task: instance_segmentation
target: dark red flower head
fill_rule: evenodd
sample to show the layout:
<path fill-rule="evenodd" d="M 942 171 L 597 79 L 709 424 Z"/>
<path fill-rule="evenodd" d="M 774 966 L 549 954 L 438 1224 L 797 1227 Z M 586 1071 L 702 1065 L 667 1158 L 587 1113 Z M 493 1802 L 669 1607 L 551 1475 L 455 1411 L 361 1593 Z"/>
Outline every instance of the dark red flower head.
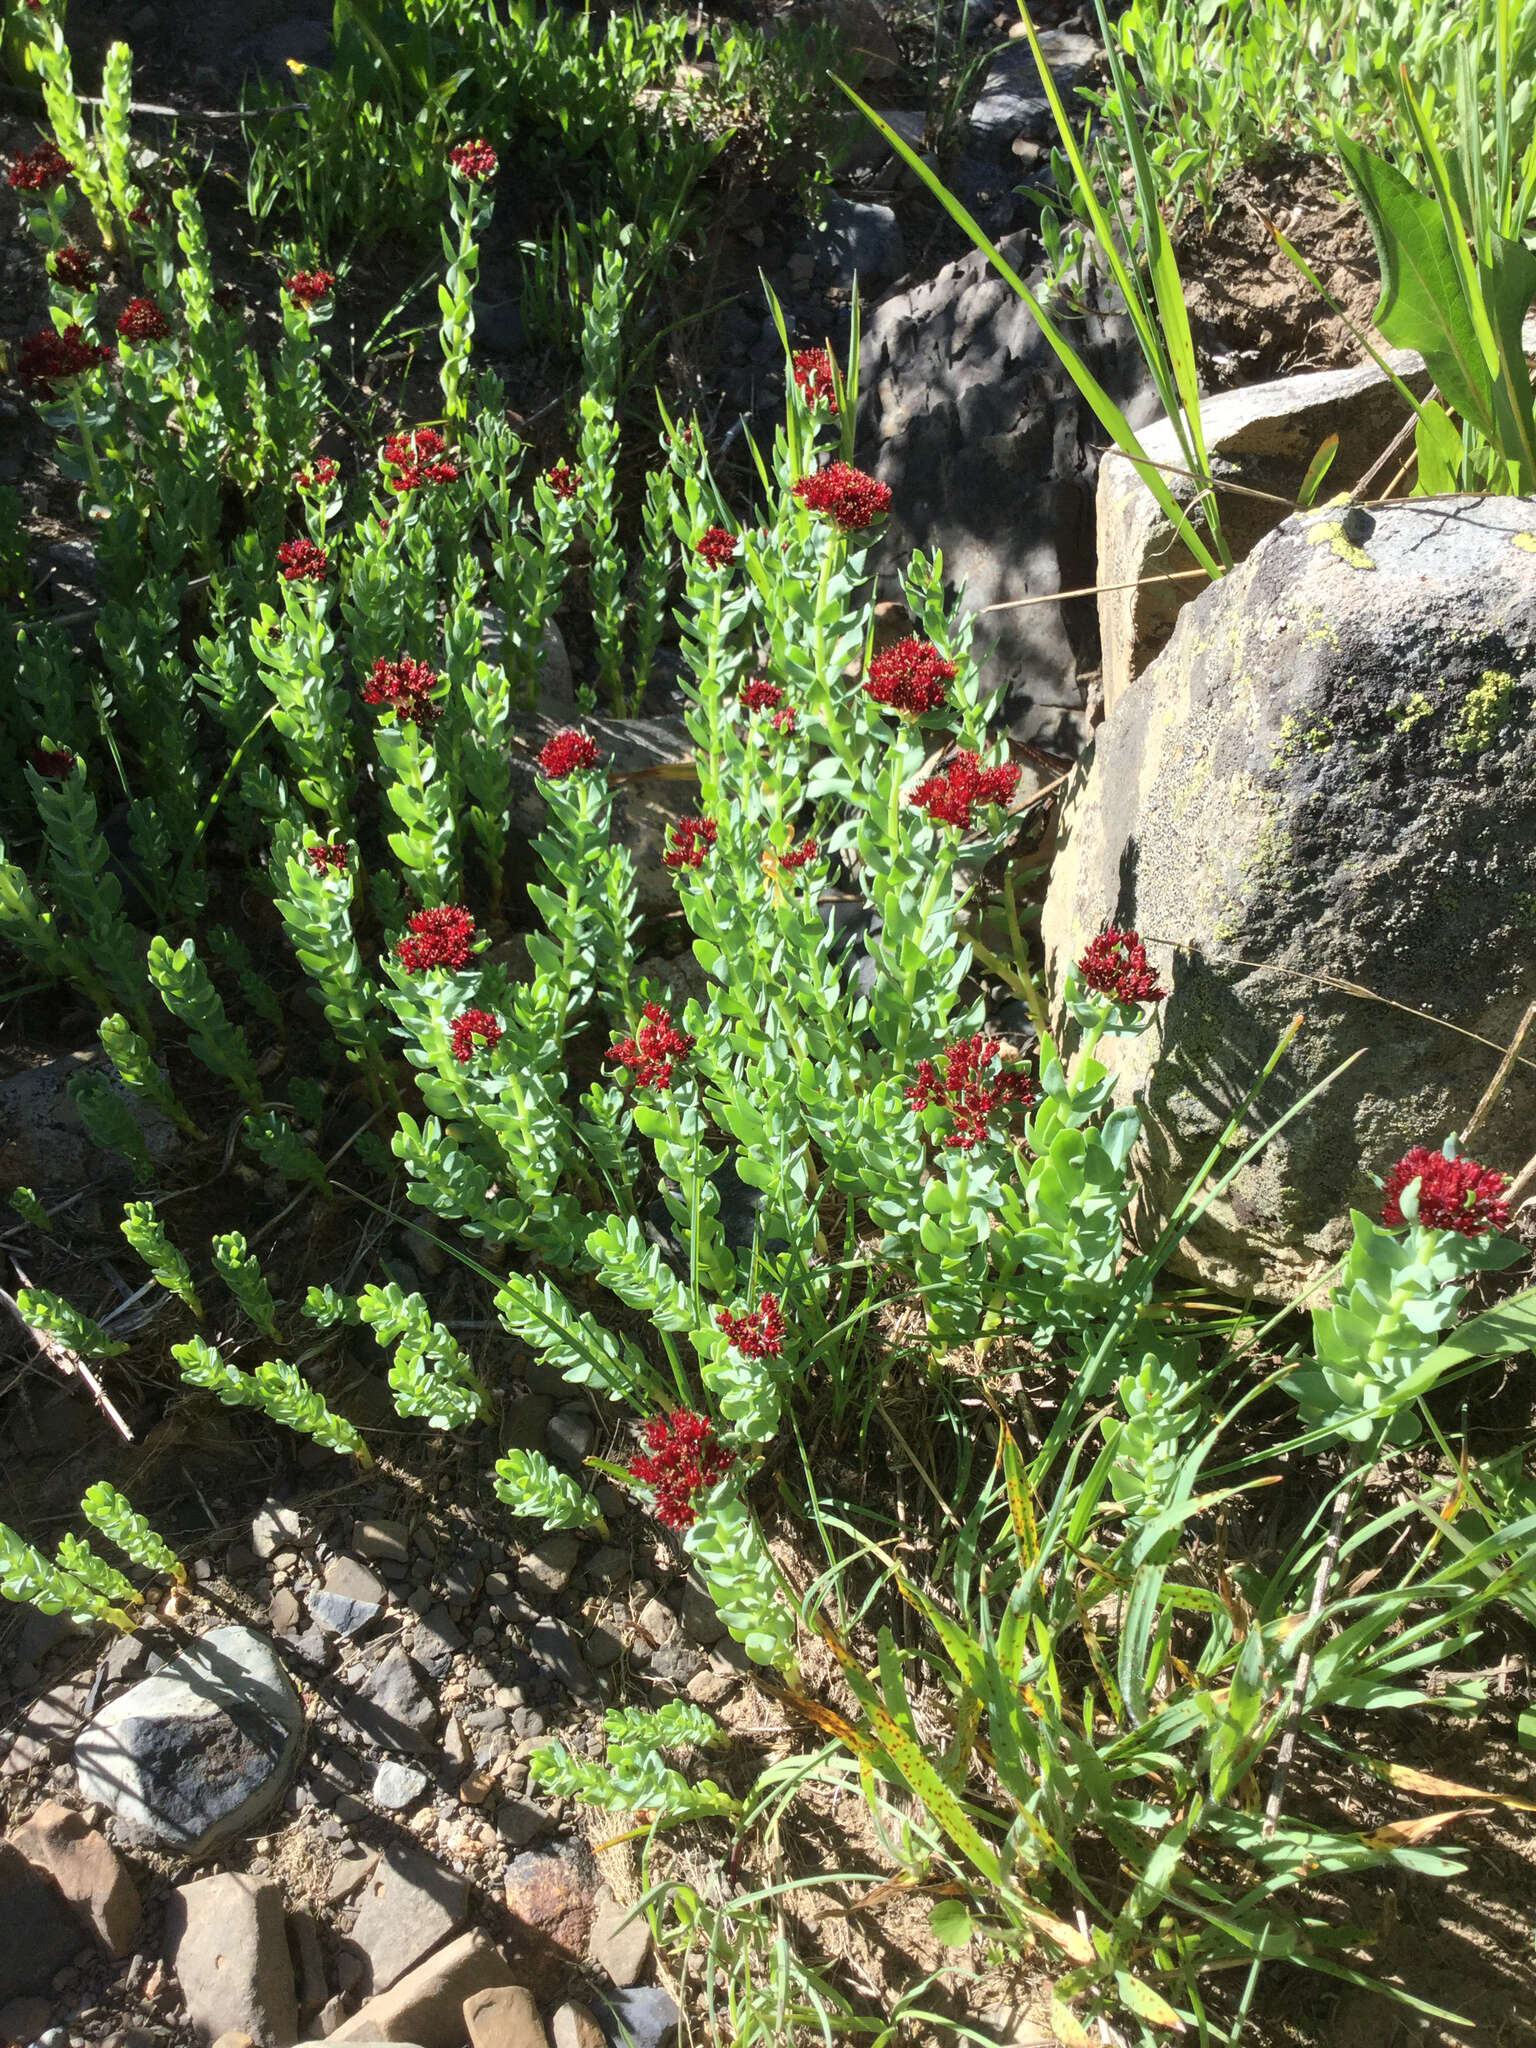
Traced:
<path fill-rule="evenodd" d="M 480 1008 L 467 1008 L 454 1020 L 451 1029 L 451 1048 L 455 1060 L 466 1065 L 478 1050 L 491 1050 L 503 1035 L 503 1028 L 492 1014 Z"/>
<path fill-rule="evenodd" d="M 339 473 L 339 463 L 333 458 L 326 456 L 317 459 L 310 468 L 295 472 L 294 482 L 300 490 L 322 489 L 333 483 Z"/>
<path fill-rule="evenodd" d="M 277 558 L 284 580 L 291 582 L 301 580 L 322 581 L 326 575 L 328 558 L 325 550 L 307 538 L 299 538 L 281 544 L 277 551 Z"/>
<path fill-rule="evenodd" d="M 22 382 L 46 398 L 53 398 L 55 382 L 81 373 L 112 357 L 111 349 L 87 341 L 80 326 L 72 323 L 61 334 L 50 327 L 23 338 L 17 353 L 17 371 Z"/>
<path fill-rule="evenodd" d="M 581 473 L 569 466 L 562 457 L 545 472 L 545 479 L 556 497 L 567 501 L 574 498 L 581 484 Z"/>
<path fill-rule="evenodd" d="M 664 1526 L 679 1530 L 690 1527 L 696 1519 L 692 1498 L 716 1484 L 735 1464 L 735 1453 L 717 1444 L 712 1423 L 708 1419 L 680 1409 L 669 1416 L 650 1419 L 643 1429 L 648 1454 L 636 1454 L 627 1463 L 629 1475 L 654 1491 L 656 1517 Z"/>
<path fill-rule="evenodd" d="M 944 1141 L 947 1148 L 968 1151 L 993 1135 L 993 1118 L 1006 1115 L 1011 1107 L 1028 1107 L 1036 1098 L 1026 1074 L 1008 1067 L 992 1073 L 1001 1051 L 1000 1041 L 974 1034 L 954 1040 L 942 1054 L 942 1071 L 932 1060 L 919 1060 L 905 1097 L 915 1112 L 936 1105 L 951 1114 L 952 1126 Z"/>
<path fill-rule="evenodd" d="M 1509 1183 L 1506 1176 L 1467 1157 L 1450 1159 L 1421 1145 L 1412 1147 L 1390 1170 L 1383 1191 L 1382 1222 L 1393 1229 L 1406 1221 L 1400 1199 L 1411 1182 L 1418 1180 L 1417 1221 L 1422 1226 L 1478 1238 L 1491 1230 L 1503 1230 L 1509 1221 L 1507 1204 L 1500 1198 Z"/>
<path fill-rule="evenodd" d="M 120 336 L 136 343 L 161 339 L 169 333 L 169 324 L 163 312 L 151 298 L 140 296 L 131 299 L 119 315 L 115 326 Z"/>
<path fill-rule="evenodd" d="M 668 1011 L 657 1003 L 649 1002 L 643 1008 L 644 1021 L 636 1034 L 618 1039 L 604 1055 L 605 1060 L 628 1069 L 635 1085 L 667 1090 L 675 1064 L 686 1057 L 696 1043 L 694 1035 L 680 1031 L 673 1024 Z"/>
<path fill-rule="evenodd" d="M 797 713 L 795 706 L 787 705 L 772 711 L 770 722 L 775 730 L 782 736 L 791 736 L 795 733 Z"/>
<path fill-rule="evenodd" d="M 466 178 L 478 181 L 486 180 L 496 173 L 498 160 L 495 151 L 484 138 L 470 138 L 453 145 L 448 152 L 448 162 L 453 169 Z"/>
<path fill-rule="evenodd" d="M 538 756 L 539 769 L 546 780 L 555 781 L 564 779 L 573 773 L 595 767 L 600 759 L 597 743 L 588 735 L 574 728 L 566 728 L 555 733 L 545 744 Z"/>
<path fill-rule="evenodd" d="M 792 487 L 793 493 L 809 511 L 827 513 L 842 531 L 863 530 L 888 510 L 891 498 L 890 487 L 839 460 L 799 479 Z"/>
<path fill-rule="evenodd" d="M 470 946 L 475 933 L 475 922 L 470 913 L 461 906 L 439 906 L 414 913 L 407 921 L 408 935 L 396 942 L 395 951 L 399 963 L 408 973 L 418 973 L 439 967 L 459 970 L 470 960 Z"/>
<path fill-rule="evenodd" d="M 230 313 L 243 310 L 244 300 L 238 287 L 232 283 L 226 283 L 215 288 L 211 294 L 212 303 L 221 310 Z"/>
<path fill-rule="evenodd" d="M 430 730 L 441 714 L 442 706 L 433 700 L 432 692 L 438 687 L 439 677 L 425 664 L 403 654 L 395 661 L 380 656 L 362 687 L 362 701 L 371 706 L 383 706 L 393 710 L 397 723 Z"/>
<path fill-rule="evenodd" d="M 68 749 L 46 749 L 40 747 L 33 749 L 30 758 L 32 767 L 39 776 L 49 780 L 62 780 L 70 774 L 76 765 L 76 756 Z"/>
<path fill-rule="evenodd" d="M 739 702 L 750 713 L 766 709 L 775 709 L 784 703 L 786 693 L 782 687 L 761 677 L 753 677 L 739 692 Z"/>
<path fill-rule="evenodd" d="M 72 167 L 52 141 L 44 141 L 31 151 L 20 154 L 13 162 L 7 174 L 6 183 L 10 188 L 23 191 L 50 190 L 70 174 Z"/>
<path fill-rule="evenodd" d="M 956 670 L 930 642 L 910 635 L 871 659 L 863 688 L 875 702 L 914 716 L 934 710 L 945 701 L 946 684 L 955 677 Z"/>
<path fill-rule="evenodd" d="M 315 873 L 322 875 L 329 873 L 342 873 L 346 868 L 348 856 L 346 844 L 340 841 L 318 842 L 309 843 L 306 849 L 307 856 Z"/>
<path fill-rule="evenodd" d="M 1134 930 L 1120 930 L 1110 927 L 1091 941 L 1077 965 L 1078 971 L 1087 987 L 1125 1004 L 1150 1003 L 1163 1000 L 1169 992 L 1157 984 L 1155 972 L 1150 968 L 1143 943 Z"/>
<path fill-rule="evenodd" d="M 684 868 L 699 869 L 703 865 L 706 853 L 715 845 L 718 829 L 713 821 L 684 814 L 669 827 L 669 846 L 662 856 L 663 866 L 674 869 Z"/>
<path fill-rule="evenodd" d="M 427 427 L 400 431 L 385 442 L 381 456 L 382 463 L 397 472 L 387 480 L 394 491 L 401 493 L 425 486 L 456 481 L 461 473 L 457 465 L 446 457 L 446 441 L 437 430 Z"/>
<path fill-rule="evenodd" d="M 1015 792 L 1022 772 L 1016 763 L 1004 763 L 982 770 L 976 753 L 961 749 L 941 773 L 921 781 L 909 795 L 908 802 L 922 809 L 932 822 L 969 830 L 975 804 L 1008 804 Z"/>
<path fill-rule="evenodd" d="M 725 1309 L 718 1310 L 715 1318 L 718 1328 L 724 1332 L 730 1344 L 745 1358 L 779 1357 L 787 1329 L 777 1298 L 771 1293 L 765 1292 L 761 1295 L 758 1309 L 737 1314 Z"/>
<path fill-rule="evenodd" d="M 81 290 L 93 281 L 94 274 L 93 262 L 89 252 L 79 244 L 67 243 L 55 250 L 50 260 L 52 272 L 56 279 L 70 289 Z"/>
<path fill-rule="evenodd" d="M 696 554 L 710 567 L 720 567 L 730 563 L 739 545 L 739 537 L 720 525 L 712 525 L 703 532 L 694 545 Z"/>
<path fill-rule="evenodd" d="M 819 844 L 816 838 L 808 837 L 797 847 L 793 847 L 774 856 L 779 869 L 792 871 L 802 869 L 818 856 Z"/>
<path fill-rule="evenodd" d="M 808 407 L 814 409 L 824 405 L 831 414 L 838 413 L 833 368 L 829 352 L 824 347 L 795 351 L 791 360 L 793 379 Z"/>
<path fill-rule="evenodd" d="M 146 202 L 141 202 L 131 209 L 127 217 L 131 224 L 143 227 L 153 226 L 156 217 L 153 208 Z"/>
<path fill-rule="evenodd" d="M 284 289 L 292 302 L 297 305 L 312 306 L 330 295 L 335 283 L 335 274 L 323 267 L 312 270 L 298 270 L 285 280 Z"/>

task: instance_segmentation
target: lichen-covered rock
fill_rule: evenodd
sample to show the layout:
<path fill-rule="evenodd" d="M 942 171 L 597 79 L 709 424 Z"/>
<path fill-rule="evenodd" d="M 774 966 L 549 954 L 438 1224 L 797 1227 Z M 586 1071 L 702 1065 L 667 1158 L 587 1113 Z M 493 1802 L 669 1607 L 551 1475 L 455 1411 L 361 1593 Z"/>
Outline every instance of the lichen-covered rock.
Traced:
<path fill-rule="evenodd" d="M 1152 1031 L 1103 1046 L 1122 1100 L 1143 1095 L 1141 1235 L 1161 1222 L 1297 1011 L 1305 1022 L 1245 1127 L 1254 1135 L 1353 1052 L 1365 1052 L 1240 1175 L 1195 1228 L 1177 1263 L 1209 1281 L 1279 1300 L 1317 1275 L 1346 1242 L 1349 1205 L 1374 1207 L 1373 1182 L 1408 1146 L 1465 1126 L 1536 988 L 1536 500 L 1462 499 L 1397 503 L 1372 514 L 1331 509 L 1284 521 L 1237 571 L 1183 612 L 1171 641 L 1105 720 L 1068 805 L 1042 926 L 1053 984 L 1104 922 L 1138 927 L 1171 992 Z M 1474 1149 L 1487 1162 L 1515 1172 L 1536 1150 L 1536 1071 L 1517 1064 Z"/>

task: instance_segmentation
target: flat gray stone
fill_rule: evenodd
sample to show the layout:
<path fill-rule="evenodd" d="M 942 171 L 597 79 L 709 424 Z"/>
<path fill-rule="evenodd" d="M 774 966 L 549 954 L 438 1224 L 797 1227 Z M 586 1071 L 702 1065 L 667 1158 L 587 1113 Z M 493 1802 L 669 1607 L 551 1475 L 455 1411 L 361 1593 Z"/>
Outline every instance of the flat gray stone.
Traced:
<path fill-rule="evenodd" d="M 1037 66 L 1026 40 L 1011 43 L 993 58 L 968 120 L 970 145 L 985 154 L 997 155 L 1006 152 L 1015 139 L 1056 140 L 1055 124 Z M 1081 113 L 1072 91 L 1101 52 L 1097 40 L 1069 29 L 1044 30 L 1039 37 L 1046 63 L 1069 112 Z"/>
<path fill-rule="evenodd" d="M 536 1622 L 529 1632 L 529 1649 L 532 1656 L 547 1668 L 566 1690 L 580 1696 L 591 1692 L 593 1685 L 591 1674 L 580 1655 L 570 1631 L 561 1621 L 545 1618 Z"/>
<path fill-rule="evenodd" d="M 680 2014 L 675 2002 L 666 1990 L 658 1986 L 619 1988 L 610 1994 L 595 1993 L 592 2002 L 594 2015 L 603 2029 L 610 2048 L 673 2048 L 679 2038 Z"/>
<path fill-rule="evenodd" d="M 267 1562 L 281 1550 L 300 1548 L 303 1538 L 301 1521 L 296 1509 L 269 1501 L 253 1518 L 250 1533 L 251 1550 L 259 1561 Z"/>
<path fill-rule="evenodd" d="M 409 1530 L 403 1522 L 371 1516 L 359 1518 L 353 1528 L 352 1549 L 362 1557 L 404 1564 L 409 1558 Z"/>
<path fill-rule="evenodd" d="M 362 1891 L 362 1902 L 349 1939 L 367 1960 L 371 1976 L 371 1993 L 382 1992 L 431 1953 L 466 1920 L 468 1906 L 468 1882 L 410 1843 L 392 1843 L 384 1852 Z"/>
<path fill-rule="evenodd" d="M 399 1648 L 392 1650 L 370 1669 L 346 1711 L 359 1730 L 385 1748 L 418 1755 L 424 1752 L 437 1719 L 437 1709 L 426 1688 L 423 1674 Z"/>
<path fill-rule="evenodd" d="M 517 1568 L 517 1586 L 524 1597 L 537 1606 L 543 1606 L 567 1588 L 573 1575 L 579 1551 L 579 1540 L 574 1532 L 562 1531 L 551 1535 L 527 1553 Z"/>
<path fill-rule="evenodd" d="M 303 1711 L 297 1694 L 270 1642 L 242 1625 L 213 1629 L 191 1648 L 103 1707 L 75 1741 L 73 1757 L 80 1796 L 105 1806 L 133 1836 L 197 1859 L 250 1825 L 277 1803 L 296 1762 L 302 1738 Z"/>
<path fill-rule="evenodd" d="M 298 2033 L 297 1999 L 279 1884 L 238 1873 L 221 1873 L 177 1888 L 167 1904 L 166 1954 L 175 1972 L 192 2028 L 199 2041 L 212 2042 L 227 2034 L 243 2034 L 258 2048 L 290 2048 Z"/>
<path fill-rule="evenodd" d="M 818 229 L 815 246 L 820 262 L 834 284 L 848 290 L 857 279 L 867 284 L 897 277 L 905 265 L 905 246 L 895 211 L 888 205 L 834 195 L 827 201 Z"/>
<path fill-rule="evenodd" d="M 416 1767 L 390 1759 L 380 1763 L 374 1779 L 371 1796 L 376 1804 L 392 1811 L 404 1810 L 414 1804 L 426 1790 L 428 1782 L 426 1774 Z"/>
<path fill-rule="evenodd" d="M 378 1617 L 387 1603 L 388 1595 L 383 1580 L 365 1564 L 353 1557 L 344 1555 L 330 1561 L 320 1585 L 308 1591 L 307 1602 L 311 1616 L 328 1631 L 347 1637 L 356 1635 Z"/>

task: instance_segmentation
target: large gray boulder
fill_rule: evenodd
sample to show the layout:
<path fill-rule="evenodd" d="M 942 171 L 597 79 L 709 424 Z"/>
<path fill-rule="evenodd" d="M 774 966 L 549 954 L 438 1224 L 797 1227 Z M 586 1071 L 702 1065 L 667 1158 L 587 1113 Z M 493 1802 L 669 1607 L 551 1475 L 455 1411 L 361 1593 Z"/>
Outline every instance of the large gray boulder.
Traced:
<path fill-rule="evenodd" d="M 1128 689 L 1100 729 L 1066 809 L 1042 926 L 1052 985 L 1104 922 L 1139 927 L 1171 993 L 1149 1033 L 1104 1043 L 1121 1099 L 1144 1097 L 1140 1234 L 1155 1230 L 1297 1011 L 1306 1021 L 1247 1124 L 1254 1134 L 1356 1049 L 1366 1053 L 1245 1170 L 1181 1248 L 1180 1268 L 1220 1285 L 1278 1300 L 1318 1275 L 1347 1242 L 1349 1205 L 1375 1206 L 1373 1182 L 1408 1147 L 1465 1127 L 1536 989 L 1536 500 L 1444 499 L 1289 518 L 1260 543 L 1244 565 L 1182 612 L 1168 647 Z M 1474 1147 L 1478 1157 L 1513 1174 L 1536 1150 L 1536 1066 L 1517 1065 Z"/>
<path fill-rule="evenodd" d="M 81 1798 L 107 1807 L 131 1837 L 197 1859 L 259 1819 L 280 1799 L 298 1755 L 304 1723 L 301 1701 L 270 1642 L 245 1626 L 216 1627 L 150 1677 L 109 1702 L 79 1733 L 73 1758 Z"/>
<path fill-rule="evenodd" d="M 975 644 L 987 683 L 1006 692 L 1008 725 L 1017 739 L 1072 754 L 1089 736 L 1080 672 L 1098 665 L 1097 621 L 1092 596 L 1051 603 L 1058 591 L 1091 589 L 1095 582 L 1094 491 L 1099 449 L 1107 438 L 1022 301 L 975 251 L 913 288 L 887 298 L 867 319 L 861 351 L 859 462 L 893 490 L 892 511 L 876 557 L 892 594 L 913 546 L 941 550 L 949 588 L 964 584 L 966 611 L 980 613 Z M 1108 313 L 1073 317 L 1054 299 L 1048 310 L 1136 426 L 1159 410 L 1123 315 Z M 1004 238 L 999 250 L 1015 268 L 1028 262 L 1032 236 L 1023 232 Z M 1026 279 L 1037 296 L 1047 290 L 1043 269 Z"/>

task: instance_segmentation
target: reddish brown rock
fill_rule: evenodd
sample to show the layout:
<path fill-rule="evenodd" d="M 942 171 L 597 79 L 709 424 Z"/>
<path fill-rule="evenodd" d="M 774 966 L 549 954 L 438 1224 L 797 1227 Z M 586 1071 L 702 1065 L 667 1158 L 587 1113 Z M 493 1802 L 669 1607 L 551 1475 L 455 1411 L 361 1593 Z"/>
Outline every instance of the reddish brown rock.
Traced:
<path fill-rule="evenodd" d="M 11 1842 L 31 1864 L 49 1874 L 78 1915 L 90 1926 L 114 1957 L 129 1955 L 141 1916 L 141 1900 L 132 1876 L 104 1836 L 89 1826 L 81 1815 L 49 1799 L 9 1836 Z"/>
<path fill-rule="evenodd" d="M 583 1956 L 595 1915 L 599 1875 L 595 1861 L 585 1841 L 564 1835 L 545 1847 L 523 1851 L 507 1865 L 504 1882 L 505 1902 L 514 1917 L 575 1958 Z"/>

